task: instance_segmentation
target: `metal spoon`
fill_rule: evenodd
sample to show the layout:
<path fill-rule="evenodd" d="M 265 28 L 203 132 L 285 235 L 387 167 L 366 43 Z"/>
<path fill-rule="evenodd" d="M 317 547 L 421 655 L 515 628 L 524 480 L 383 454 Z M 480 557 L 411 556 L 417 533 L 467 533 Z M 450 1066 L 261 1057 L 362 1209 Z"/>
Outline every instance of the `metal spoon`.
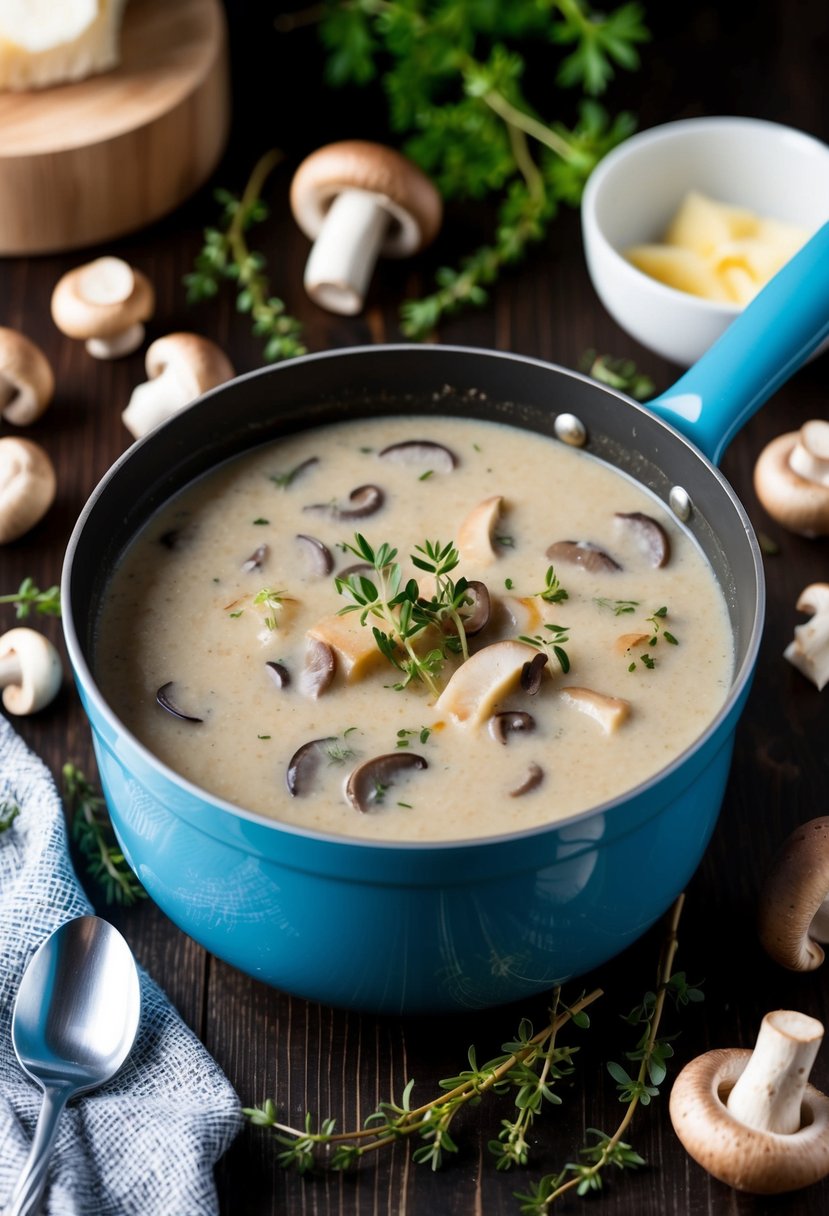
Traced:
<path fill-rule="evenodd" d="M 12 1042 L 21 1067 L 44 1090 L 44 1098 L 29 1155 L 19 1179 L 6 1216 L 28 1216 L 37 1211 L 45 1185 L 60 1116 L 69 1099 L 98 1087 L 115 1074 L 130 1052 L 138 1029 L 140 1006 L 138 974 L 133 955 L 120 933 L 109 923 L 95 916 L 82 916 L 65 923 L 48 937 L 32 958 L 24 974 L 16 998 L 12 1023 Z"/>

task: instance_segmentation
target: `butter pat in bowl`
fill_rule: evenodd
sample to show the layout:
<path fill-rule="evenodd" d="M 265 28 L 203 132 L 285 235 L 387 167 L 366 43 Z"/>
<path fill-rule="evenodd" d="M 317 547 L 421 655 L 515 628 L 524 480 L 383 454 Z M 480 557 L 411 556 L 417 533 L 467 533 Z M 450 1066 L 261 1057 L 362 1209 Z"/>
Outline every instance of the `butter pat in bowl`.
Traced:
<path fill-rule="evenodd" d="M 589 274 L 601 301 L 616 321 L 642 345 L 684 367 L 696 361 L 768 280 L 829 217 L 829 147 L 810 136 L 778 124 L 746 118 L 714 117 L 679 121 L 646 130 L 620 145 L 601 162 L 588 181 L 582 204 L 583 235 Z"/>

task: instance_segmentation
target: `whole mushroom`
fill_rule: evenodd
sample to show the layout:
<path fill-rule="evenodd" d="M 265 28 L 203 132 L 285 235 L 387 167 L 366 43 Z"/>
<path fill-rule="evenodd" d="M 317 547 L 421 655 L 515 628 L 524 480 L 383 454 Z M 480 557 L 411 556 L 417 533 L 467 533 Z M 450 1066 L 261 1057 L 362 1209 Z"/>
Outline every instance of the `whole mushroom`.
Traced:
<path fill-rule="evenodd" d="M 762 946 L 772 959 L 788 969 L 802 972 L 816 969 L 824 961 L 824 951 L 819 943 L 829 942 L 829 817 L 817 817 L 794 830 L 784 842 L 773 861 L 761 892 L 758 910 L 758 931 Z"/>
<path fill-rule="evenodd" d="M 674 1129 L 689 1154 L 714 1177 L 738 1190 L 754 1194 L 777 1194 L 808 1186 L 829 1174 L 829 1098 L 808 1083 L 808 1076 L 823 1037 L 823 1025 L 817 1020 L 796 1011 L 778 1010 L 765 1015 L 753 1052 L 739 1049 L 709 1051 L 686 1065 L 673 1085 L 669 1109 Z"/>
<path fill-rule="evenodd" d="M 829 421 L 812 420 L 805 423 L 799 432 L 789 432 L 772 441 L 762 452 L 755 465 L 754 484 L 759 499 L 771 517 L 790 531 L 809 537 L 829 535 Z"/>
<path fill-rule="evenodd" d="M 793 640 L 784 651 L 784 657 L 821 690 L 829 683 L 829 583 L 815 583 L 806 587 L 799 597 L 796 606 L 798 611 L 809 614 L 811 618 L 807 623 L 795 627 Z"/>
<path fill-rule="evenodd" d="M 211 341 L 194 333 L 176 332 L 157 339 L 146 349 L 145 364 L 148 380 L 134 389 L 127 407 L 122 414 L 124 425 L 135 438 L 139 438 L 189 404 L 204 392 L 232 378 L 235 374 L 233 367 L 221 349 Z"/>
<path fill-rule="evenodd" d="M 152 316 L 155 303 L 154 290 L 145 275 L 119 258 L 107 256 L 73 269 L 59 280 L 53 292 L 50 306 L 54 323 L 66 336 L 84 340 L 89 354 L 100 359 L 111 359 L 126 355 L 137 349 L 144 338 L 144 322 Z"/>
<path fill-rule="evenodd" d="M 297 224 L 314 243 L 305 269 L 304 284 L 309 296 L 320 306 L 343 316 L 360 313 L 378 255 L 396 258 L 411 256 L 435 238 L 442 222 L 442 202 L 436 187 L 414 163 L 393 149 L 369 141 L 347 140 L 324 146 L 307 157 L 298 167 L 291 185 L 290 202 Z"/>
<path fill-rule="evenodd" d="M 45 450 L 32 441 L 14 436 L 0 439 L 0 545 L 14 541 L 34 527 L 45 514 L 53 502 L 56 491 L 56 478 L 53 465 Z"/>
<path fill-rule="evenodd" d="M 44 636 L 29 628 L 14 628 L 0 637 L 0 686 L 3 690 L 3 703 L 8 712 L 17 715 L 26 715 L 34 713 L 48 705 L 56 696 L 62 684 L 63 672 L 58 652 L 52 643 Z"/>
<path fill-rule="evenodd" d="M 41 416 L 52 400 L 55 385 L 53 372 L 50 363 L 40 348 L 22 334 L 10 328 L 0 327 L 0 411 L 4 420 L 15 425 L 28 425 Z"/>

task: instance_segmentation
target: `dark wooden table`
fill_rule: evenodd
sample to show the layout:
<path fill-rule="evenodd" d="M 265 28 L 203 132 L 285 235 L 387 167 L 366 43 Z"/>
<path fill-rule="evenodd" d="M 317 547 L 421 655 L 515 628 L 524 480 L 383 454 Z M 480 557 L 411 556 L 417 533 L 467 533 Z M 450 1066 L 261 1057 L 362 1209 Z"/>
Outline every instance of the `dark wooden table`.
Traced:
<path fill-rule="evenodd" d="M 738 734 L 734 765 L 716 835 L 688 891 L 676 965 L 704 984 L 705 1002 L 667 1017 L 666 1032 L 677 1032 L 675 1068 L 710 1046 L 751 1045 L 763 1013 L 776 1007 L 796 1008 L 825 1020 L 829 1013 L 829 972 L 797 976 L 778 969 L 760 951 L 753 925 L 758 885 L 775 847 L 797 823 L 826 812 L 829 691 L 821 694 L 780 658 L 800 617 L 793 607 L 803 586 L 828 574 L 829 542 L 792 538 L 768 519 L 753 495 L 751 473 L 757 454 L 770 438 L 828 410 L 829 363 L 825 357 L 798 373 L 736 438 L 722 465 L 757 527 L 778 543 L 780 553 L 767 559 L 770 607 L 756 682 Z M 545 999 L 468 1016 L 436 1019 L 379 1018 L 332 1010 L 272 990 L 206 955 L 148 902 L 125 912 L 109 910 L 146 966 L 225 1070 L 246 1105 L 273 1094 L 288 1120 L 299 1121 L 307 1108 L 352 1127 L 414 1076 L 421 1100 L 436 1094 L 438 1079 L 462 1068 L 471 1042 L 485 1059 L 513 1034 L 521 1015 L 542 1023 Z M 604 1065 L 630 1047 L 630 1032 L 619 1019 L 653 982 L 660 937 L 654 930 L 619 959 L 583 981 L 604 987 L 562 1107 L 549 1112 L 533 1132 L 533 1163 L 524 1175 L 496 1173 L 485 1147 L 509 1109 L 494 1102 L 465 1113 L 457 1124 L 461 1152 L 438 1174 L 413 1164 L 404 1145 L 352 1175 L 299 1179 L 276 1166 L 274 1146 L 263 1133 L 246 1128 L 217 1169 L 222 1213 L 250 1216 L 283 1213 L 347 1214 L 518 1213 L 514 1191 L 575 1157 L 588 1126 L 613 1131 L 622 1112 Z M 429 285 L 432 271 L 485 235 L 486 213 L 453 208 L 437 246 L 414 265 L 388 265 L 376 276 L 364 315 L 352 320 L 317 311 L 300 287 L 307 244 L 289 218 L 286 195 L 290 174 L 301 154 L 333 138 L 384 134 L 383 107 L 365 98 L 331 94 L 321 85 L 321 57 L 312 28 L 301 29 L 287 39 L 272 30 L 277 6 L 234 0 L 230 13 L 234 71 L 234 135 L 216 181 L 238 190 L 255 158 L 272 143 L 284 148 L 287 160 L 267 190 L 273 214 L 256 238 L 269 256 L 274 288 L 304 322 L 310 350 L 396 339 L 399 301 Z M 701 114 L 747 114 L 785 122 L 829 141 L 829 107 L 826 103 L 827 24 L 824 0 L 800 4 L 756 3 L 748 25 L 735 5 L 650 5 L 654 37 L 639 75 L 619 82 L 609 100 L 638 110 L 641 126 Z M 84 259 L 76 255 L 0 262 L 0 323 L 23 330 L 43 346 L 57 370 L 57 397 L 49 413 L 28 432 L 51 452 L 59 474 L 58 503 L 32 535 L 0 551 L 1 590 L 13 590 L 25 574 L 46 587 L 57 580 L 69 531 L 90 490 L 130 439 L 119 421 L 131 389 L 143 377 L 142 352 L 113 363 L 97 363 L 52 327 L 49 294 L 60 273 Z M 582 257 L 577 216 L 569 212 L 556 221 L 547 240 L 494 290 L 488 307 L 443 325 L 439 341 L 519 351 L 574 367 L 586 347 L 635 358 L 663 389 L 678 371 L 637 346 L 608 318 L 592 292 Z M 761 1201 L 737 1194 L 713 1180 L 687 1158 L 671 1131 L 667 1108 L 668 1079 L 659 1098 L 638 1113 L 627 1138 L 648 1162 L 638 1172 L 612 1173 L 597 1206 L 604 1216 L 778 1213 L 806 1216 L 828 1210 L 829 1182 L 792 1197 Z M 220 342 L 241 372 L 260 365 L 259 347 L 227 298 L 188 308 L 182 282 L 216 207 L 207 188 L 167 220 L 106 248 L 140 266 L 155 283 L 159 304 L 147 336 L 193 328 Z M 88 725 L 69 684 L 52 709 L 15 725 L 57 774 L 67 758 L 94 774 Z M 813 1080 L 829 1089 L 829 1044 L 818 1059 Z M 560 1210 L 575 1211 L 586 1201 L 568 1197 Z M 0 626 L 11 627 L 13 611 L 4 608 Z M 43 626 L 58 640 L 58 622 Z"/>

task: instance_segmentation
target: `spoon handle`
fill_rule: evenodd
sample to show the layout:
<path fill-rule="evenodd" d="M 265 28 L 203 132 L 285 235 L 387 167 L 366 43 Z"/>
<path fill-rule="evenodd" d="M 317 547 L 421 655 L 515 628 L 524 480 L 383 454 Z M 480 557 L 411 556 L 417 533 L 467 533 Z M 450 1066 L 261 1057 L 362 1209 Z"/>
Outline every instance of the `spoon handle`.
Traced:
<path fill-rule="evenodd" d="M 72 1091 L 64 1086 L 50 1086 L 44 1088 L 44 1096 L 31 1149 L 15 1188 L 6 1216 L 32 1216 L 37 1212 L 46 1183 L 48 1168 L 55 1142 L 60 1116 Z"/>

